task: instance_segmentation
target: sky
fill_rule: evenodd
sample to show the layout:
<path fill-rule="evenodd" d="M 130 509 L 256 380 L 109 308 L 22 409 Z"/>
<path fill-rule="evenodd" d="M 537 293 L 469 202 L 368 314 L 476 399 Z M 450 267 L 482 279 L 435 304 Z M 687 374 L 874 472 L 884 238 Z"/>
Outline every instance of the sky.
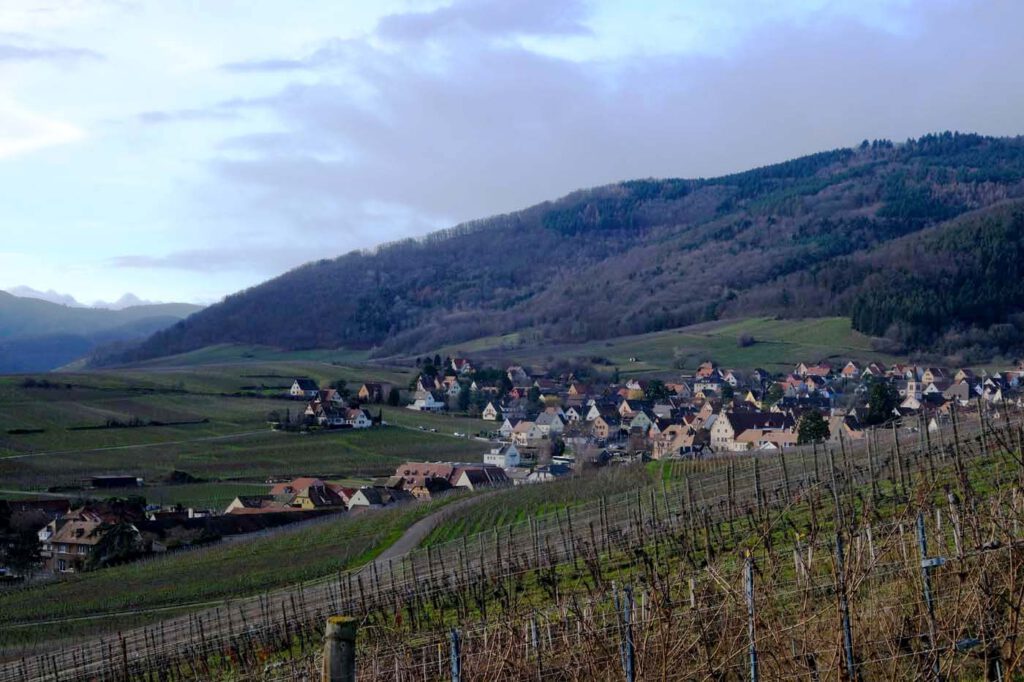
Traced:
<path fill-rule="evenodd" d="M 1024 3 L 1014 0 L 558 0 L 355 1 L 323 0 L 1 0 L 0 22 L 0 289 L 24 286 L 70 294 L 80 301 L 115 300 L 127 291 L 147 300 L 211 303 L 298 265 L 527 206 L 579 189 L 632 178 L 714 176 L 875 138 L 904 139 L 946 129 L 1015 136 L 1024 129 Z"/>

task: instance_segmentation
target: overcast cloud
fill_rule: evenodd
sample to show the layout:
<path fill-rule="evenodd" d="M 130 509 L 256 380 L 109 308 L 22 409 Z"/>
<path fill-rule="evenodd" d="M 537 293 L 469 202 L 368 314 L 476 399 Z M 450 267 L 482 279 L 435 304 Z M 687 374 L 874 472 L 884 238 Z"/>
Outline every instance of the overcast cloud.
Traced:
<path fill-rule="evenodd" d="M 14 199 L 0 204 L 0 222 L 12 236 L 0 254 L 0 285 L 65 289 L 80 299 L 115 298 L 128 289 L 147 299 L 212 300 L 311 260 L 518 208 L 585 187 L 636 177 L 716 175 L 873 138 L 901 139 L 947 128 L 1006 136 L 1020 134 L 1024 96 L 1023 4 L 1006 0 L 655 2 L 647 4 L 485 0 L 481 2 L 405 3 L 381 9 L 323 3 L 296 14 L 287 2 L 219 3 L 211 10 L 176 11 L 162 2 L 75 3 L 76 13 L 36 27 L 21 14 L 0 12 L 0 29 L 29 39 L 1 42 L 0 126 L 18 123 L 21 135 L 0 139 L 0 179 Z M 53 52 L 47 57 L 5 57 L 6 44 Z"/>

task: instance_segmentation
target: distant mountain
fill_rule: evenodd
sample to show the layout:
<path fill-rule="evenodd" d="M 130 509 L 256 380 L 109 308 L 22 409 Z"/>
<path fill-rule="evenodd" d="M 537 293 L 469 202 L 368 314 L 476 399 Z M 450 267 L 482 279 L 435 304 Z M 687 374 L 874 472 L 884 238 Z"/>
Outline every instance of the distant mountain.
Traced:
<path fill-rule="evenodd" d="M 161 303 L 142 299 L 129 291 L 113 302 L 99 300 L 87 305 L 78 301 L 75 297 L 69 294 L 64 294 L 51 289 L 43 291 L 22 285 L 9 288 L 7 292 L 17 297 L 37 299 L 71 307 L 82 308 L 88 307 L 112 310 L 121 310 L 131 307 L 161 305 Z"/>
<path fill-rule="evenodd" d="M 889 348 L 937 350 L 958 357 L 977 357 L 1024 349 L 1024 288 L 1017 285 L 1024 226 L 1020 219 L 1024 190 L 1024 138 L 995 138 L 945 132 L 898 144 L 880 140 L 713 179 L 636 180 L 573 193 L 557 200 L 380 248 L 311 263 L 223 300 L 110 359 L 128 361 L 181 352 L 220 342 L 258 343 L 287 348 L 374 347 L 377 355 L 423 351 L 481 336 L 527 330 L 548 341 L 580 341 L 665 329 L 718 318 L 770 314 L 800 316 L 850 315 L 857 329 L 884 338 Z"/>
<path fill-rule="evenodd" d="M 75 299 L 75 297 L 69 294 L 64 294 L 51 289 L 44 291 L 38 290 L 27 286 L 22 285 L 9 288 L 5 291 L 17 297 L 37 299 L 71 307 L 88 307 Z"/>
<path fill-rule="evenodd" d="M 202 308 L 191 304 L 165 304 L 134 306 L 118 310 L 72 307 L 34 298 L 19 297 L 0 291 L 0 373 L 43 371 L 59 367 L 88 354 L 100 345 L 142 339 L 181 320 Z"/>

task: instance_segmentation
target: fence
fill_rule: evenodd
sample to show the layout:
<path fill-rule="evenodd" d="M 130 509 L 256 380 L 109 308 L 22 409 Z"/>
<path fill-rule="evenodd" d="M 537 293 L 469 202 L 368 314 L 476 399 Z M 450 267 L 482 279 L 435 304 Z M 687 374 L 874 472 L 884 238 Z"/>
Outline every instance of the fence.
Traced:
<path fill-rule="evenodd" d="M 897 430 L 872 433 L 865 443 L 803 450 L 766 458 L 728 458 L 690 464 L 683 482 L 605 499 L 384 562 L 374 562 L 360 570 L 129 631 L 14 661 L 0 669 L 0 679 L 207 679 L 222 667 L 254 679 L 301 675 L 315 667 L 308 656 L 283 656 L 279 652 L 307 651 L 320 645 L 320 626 L 329 614 L 350 613 L 361 617 L 360 659 L 373 661 L 372 679 L 429 679 L 447 644 L 452 623 L 479 621 L 481 626 L 459 629 L 466 679 L 498 679 L 513 676 L 515 634 L 524 632 L 541 678 L 589 670 L 599 678 L 622 679 L 621 634 L 633 629 L 635 672 L 645 678 L 657 659 L 662 671 L 759 671 L 771 677 L 795 674 L 791 659 L 812 657 L 816 676 L 845 675 L 921 659 L 920 647 L 880 653 L 890 640 L 868 627 L 861 612 L 865 586 L 892 587 L 920 583 L 922 569 L 911 561 L 914 521 L 905 515 L 912 506 L 928 509 L 929 523 L 956 547 L 957 561 L 980 563 L 982 521 L 1000 530 L 1000 545 L 985 552 L 1009 555 L 1007 576 L 1017 576 L 1020 467 L 999 456 L 1020 451 L 1019 416 L 1003 410 L 998 429 L 980 411 L 978 423 L 969 428 L 956 417 L 948 428 L 933 435 L 921 428 L 910 441 Z M 947 568 L 932 574 L 931 608 L 938 613 L 927 656 L 948 657 L 938 642 L 948 642 L 964 619 L 945 617 L 944 606 L 957 603 L 946 585 Z M 623 623 L 613 603 L 622 578 L 640 591 L 636 612 Z M 944 482 L 954 483 L 963 501 L 941 508 L 925 501 Z M 984 500 L 973 492 L 967 464 L 985 473 L 993 492 Z M 750 567 L 757 567 L 749 600 L 741 587 L 747 562 L 735 555 L 740 548 L 751 549 Z M 877 610 L 894 626 L 908 613 L 883 604 Z M 985 590 L 998 592 L 996 578 L 972 564 L 967 574 L 985 576 Z M 713 656 L 704 635 L 689 643 L 678 632 L 709 633 L 715 631 Z M 586 657 L 546 649 L 544 641 L 566 643 L 565 649 L 589 651 Z M 981 645 L 987 653 L 997 645 L 996 626 L 988 626 Z M 837 628 L 826 606 L 834 599 L 847 624 Z M 786 523 L 804 528 L 808 535 L 785 541 Z M 764 592 L 788 596 L 793 602 L 764 601 Z M 845 632 L 832 645 L 822 640 L 822 632 Z M 926 601 L 923 597 L 906 603 L 916 609 Z M 882 512 L 899 521 L 881 523 Z M 912 645 L 920 633 L 907 633 Z"/>

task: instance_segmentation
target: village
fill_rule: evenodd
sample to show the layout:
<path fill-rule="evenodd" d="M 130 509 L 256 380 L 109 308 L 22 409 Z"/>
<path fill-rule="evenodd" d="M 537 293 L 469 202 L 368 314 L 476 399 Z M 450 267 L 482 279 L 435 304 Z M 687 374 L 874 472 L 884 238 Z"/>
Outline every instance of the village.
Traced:
<path fill-rule="evenodd" d="M 542 465 L 555 458 L 574 462 L 588 452 L 590 464 L 609 460 L 615 453 L 658 460 L 675 457 L 698 457 L 727 453 L 774 452 L 803 443 L 863 439 L 866 428 L 899 421 L 913 430 L 923 426 L 933 432 L 949 420 L 950 409 L 977 410 L 979 405 L 996 413 L 1008 403 L 1018 404 L 1024 362 L 1004 371 L 976 373 L 968 368 L 949 369 L 931 366 L 848 362 L 837 367 L 827 362 L 799 363 L 786 375 L 774 375 L 760 368 L 745 373 L 705 361 L 693 373 L 670 379 L 635 379 L 602 381 L 600 377 L 579 378 L 571 372 L 554 376 L 546 372 L 532 372 L 520 366 L 509 366 L 497 381 L 479 381 L 469 359 L 446 360 L 444 373 L 423 373 L 417 381 L 410 410 L 447 411 L 470 402 L 469 414 L 478 414 L 481 420 L 493 423 L 500 445 L 486 461 L 508 469 Z"/>
<path fill-rule="evenodd" d="M 297 403 L 296 418 L 268 415 L 271 429 L 288 431 L 400 428 L 433 431 L 437 428 L 389 425 L 378 406 L 385 404 L 415 412 L 477 417 L 481 431 L 426 434 L 422 437 L 475 438 L 488 444 L 480 462 L 410 461 L 398 465 L 392 474 L 356 487 L 295 471 L 294 479 L 269 481 L 265 493 L 238 495 L 223 509 L 145 504 L 143 479 L 129 475 L 93 477 L 81 499 L 48 498 L 5 501 L 9 522 L 37 527 L 38 546 L 25 548 L 26 562 L 36 564 L 45 575 L 62 575 L 274 529 L 336 513 L 367 513 L 393 505 L 412 504 L 462 492 L 551 481 L 593 468 L 650 460 L 772 454 L 806 443 L 857 441 L 873 426 L 935 431 L 950 420 L 950 410 L 987 410 L 994 419 L 1007 404 L 1019 404 L 1024 365 L 993 373 L 912 365 L 801 363 L 782 376 L 759 369 L 743 372 L 704 361 L 694 372 L 667 379 L 623 379 L 589 370 L 550 372 L 511 364 L 502 368 L 476 367 L 469 358 L 417 359 L 419 372 L 409 387 L 367 382 L 354 391 L 322 387 L 307 377 L 295 377 L 287 396 Z M 104 498 L 103 489 L 138 486 L 139 496 Z"/>

